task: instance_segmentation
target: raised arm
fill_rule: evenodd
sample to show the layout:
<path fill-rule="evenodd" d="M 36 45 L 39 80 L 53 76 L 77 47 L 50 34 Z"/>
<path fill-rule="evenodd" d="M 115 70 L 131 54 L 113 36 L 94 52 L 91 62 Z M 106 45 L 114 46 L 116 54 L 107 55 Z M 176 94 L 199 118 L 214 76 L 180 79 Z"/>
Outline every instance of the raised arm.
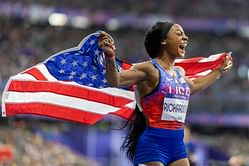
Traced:
<path fill-rule="evenodd" d="M 233 65 L 230 57 L 228 56 L 226 56 L 224 60 L 222 65 L 217 69 L 208 74 L 208 75 L 191 80 L 185 77 L 185 79 L 188 83 L 190 87 L 191 95 L 195 93 L 205 89 L 211 85 L 225 73 L 229 70 L 231 69 L 232 65 Z"/>
<path fill-rule="evenodd" d="M 118 72 L 115 61 L 115 47 L 113 39 L 106 33 L 104 32 L 100 35 L 99 40 L 99 45 L 103 50 L 105 54 L 106 60 L 106 76 L 109 86 L 117 87 L 124 86 L 130 86 L 141 80 L 145 80 L 147 76 L 146 72 L 143 71 L 141 65 L 134 65 L 131 69 L 120 72 Z"/>

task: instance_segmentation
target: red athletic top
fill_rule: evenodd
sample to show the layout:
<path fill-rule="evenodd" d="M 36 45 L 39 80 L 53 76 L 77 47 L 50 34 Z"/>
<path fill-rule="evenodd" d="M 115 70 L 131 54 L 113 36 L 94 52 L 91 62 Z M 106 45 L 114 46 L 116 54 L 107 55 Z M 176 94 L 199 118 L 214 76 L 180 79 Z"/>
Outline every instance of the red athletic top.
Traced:
<path fill-rule="evenodd" d="M 151 62 L 159 71 L 160 75 L 160 79 L 159 83 L 155 89 L 149 94 L 141 98 L 141 105 L 145 116 L 147 120 L 148 126 L 157 128 L 174 129 L 183 129 L 190 95 L 190 90 L 188 85 L 182 76 L 176 71 L 176 77 L 174 78 L 164 69 L 159 65 L 154 58 Z"/>

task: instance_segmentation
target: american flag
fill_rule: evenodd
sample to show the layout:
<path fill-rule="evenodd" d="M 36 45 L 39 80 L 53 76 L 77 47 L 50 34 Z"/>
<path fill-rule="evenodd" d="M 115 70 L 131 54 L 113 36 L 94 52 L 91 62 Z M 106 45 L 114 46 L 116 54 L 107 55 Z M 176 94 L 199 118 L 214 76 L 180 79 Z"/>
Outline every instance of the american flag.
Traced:
<path fill-rule="evenodd" d="M 189 78 L 190 79 L 194 79 L 199 77 L 204 76 L 215 70 L 220 67 L 225 57 L 229 55 L 229 56 L 229 60 L 232 61 L 232 57 L 230 55 L 233 53 L 229 52 L 230 53 L 223 52 L 225 53 L 214 54 L 207 57 L 197 57 L 185 59 L 177 59 L 175 65 L 176 66 L 183 68 L 185 72 L 185 76 Z"/>
<path fill-rule="evenodd" d="M 98 48 L 98 38 L 101 32 L 96 32 L 85 37 L 77 47 L 71 48 L 60 52 L 48 58 L 47 60 L 11 77 L 8 82 L 3 93 L 2 100 L 2 117 L 27 114 L 38 115 L 87 124 L 93 124 L 100 120 L 107 114 L 114 114 L 127 119 L 132 115 L 135 105 L 135 96 L 133 91 L 126 89 L 108 87 L 105 75 L 105 57 L 102 49 Z M 217 68 L 220 64 L 226 53 L 221 53 L 207 58 L 203 57 L 181 60 L 177 60 L 176 65 L 183 67 L 185 69 L 187 76 L 196 78 Z M 119 71 L 125 68 L 132 66 L 117 59 L 117 66 Z"/>

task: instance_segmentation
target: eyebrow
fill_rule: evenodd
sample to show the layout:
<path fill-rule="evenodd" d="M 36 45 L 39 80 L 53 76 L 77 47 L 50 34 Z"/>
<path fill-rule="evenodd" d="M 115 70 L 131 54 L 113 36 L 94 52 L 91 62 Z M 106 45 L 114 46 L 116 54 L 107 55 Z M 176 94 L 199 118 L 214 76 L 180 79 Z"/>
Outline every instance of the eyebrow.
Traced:
<path fill-rule="evenodd" d="M 174 30 L 178 31 L 182 31 L 182 32 L 184 31 L 180 28 L 177 28 Z"/>
<path fill-rule="evenodd" d="M 176 29 L 175 32 L 180 31 L 178 32 L 184 33 L 184 31 L 180 29 Z"/>

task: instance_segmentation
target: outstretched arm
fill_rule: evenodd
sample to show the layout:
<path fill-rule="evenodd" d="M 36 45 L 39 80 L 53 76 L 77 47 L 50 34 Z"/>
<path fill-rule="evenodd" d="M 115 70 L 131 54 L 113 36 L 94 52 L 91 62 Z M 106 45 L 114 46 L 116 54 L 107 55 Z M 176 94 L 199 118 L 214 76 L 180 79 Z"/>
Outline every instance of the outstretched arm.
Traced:
<path fill-rule="evenodd" d="M 222 65 L 217 69 L 208 74 L 208 75 L 191 80 L 185 77 L 185 79 L 188 83 L 190 87 L 191 94 L 195 94 L 195 93 L 205 89 L 211 85 L 225 73 L 229 70 L 230 70 L 233 64 L 232 63 L 229 56 L 226 56 L 224 60 Z"/>
<path fill-rule="evenodd" d="M 141 67 L 138 65 L 133 66 L 131 69 L 120 72 L 117 71 L 117 69 L 115 61 L 115 47 L 113 39 L 106 33 L 104 32 L 100 35 L 99 40 L 99 45 L 103 50 L 105 54 L 106 60 L 106 76 L 109 86 L 117 87 L 124 86 L 130 86 L 134 84 L 139 81 L 143 80 L 147 77 L 146 73 L 141 70 Z"/>

